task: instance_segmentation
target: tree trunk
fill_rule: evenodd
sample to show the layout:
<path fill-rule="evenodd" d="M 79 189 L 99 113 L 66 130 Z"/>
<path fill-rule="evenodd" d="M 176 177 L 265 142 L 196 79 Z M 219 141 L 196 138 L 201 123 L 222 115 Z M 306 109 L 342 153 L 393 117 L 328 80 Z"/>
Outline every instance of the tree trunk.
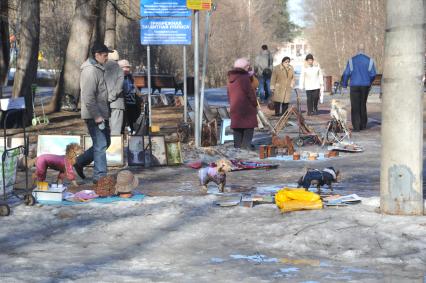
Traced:
<path fill-rule="evenodd" d="M 10 53 L 9 35 L 8 14 L 8 1 L 1 1 L 0 4 L 0 97 L 2 97 L 2 88 L 5 82 L 7 82 L 7 75 L 9 67 Z"/>
<path fill-rule="evenodd" d="M 107 4 L 106 15 L 106 20 L 105 41 L 105 45 L 112 49 L 116 49 L 116 10 L 112 3 L 108 2 Z M 115 0 L 111 0 L 111 1 L 115 3 Z"/>
<path fill-rule="evenodd" d="M 25 97 L 25 101 L 27 112 L 27 117 L 30 121 L 33 112 L 32 105 L 32 98 L 31 85 L 36 82 L 36 78 L 38 63 L 39 40 L 40 32 L 40 0 L 28 0 L 26 1 L 22 1 L 21 5 L 20 14 L 21 19 L 20 24 L 20 32 L 19 36 L 20 40 L 18 58 L 16 71 L 14 79 L 13 92 L 13 97 Z"/>
<path fill-rule="evenodd" d="M 72 100 L 76 104 L 78 103 L 80 92 L 80 66 L 88 57 L 90 48 L 90 44 L 96 19 L 96 7 L 98 0 L 77 0 L 75 11 L 73 18 L 70 35 L 65 57 L 63 69 L 54 92 L 54 95 L 50 103 L 46 109 L 47 112 L 59 111 L 61 107 L 70 106 L 64 104 L 64 101 Z"/>
<path fill-rule="evenodd" d="M 407 1 L 401 6 L 399 0 L 387 0 L 386 5 L 387 20 L 386 25 L 384 75 L 382 107 L 382 135 L 380 192 L 381 198 L 381 212 L 389 214 L 416 215 L 422 215 L 424 211 L 423 196 L 423 90 L 422 80 L 425 47 L 424 38 L 424 0 L 418 0 Z"/>
<path fill-rule="evenodd" d="M 97 0 L 96 11 L 96 20 L 93 32 L 91 43 L 91 45 L 95 42 L 97 41 L 103 43 L 104 43 L 105 38 L 106 22 L 107 0 Z"/>

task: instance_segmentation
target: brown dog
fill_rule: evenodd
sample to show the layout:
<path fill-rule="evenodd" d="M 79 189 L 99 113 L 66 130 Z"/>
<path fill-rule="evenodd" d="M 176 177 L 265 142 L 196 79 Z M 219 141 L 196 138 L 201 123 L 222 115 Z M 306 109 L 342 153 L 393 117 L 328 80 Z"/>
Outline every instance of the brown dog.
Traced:
<path fill-rule="evenodd" d="M 35 163 L 36 171 L 32 175 L 34 182 L 39 181 L 45 181 L 46 177 L 46 172 L 48 168 L 53 169 L 59 171 L 57 179 L 57 183 L 59 184 L 63 183 L 63 179 L 69 179 L 74 187 L 78 185 L 75 179 L 75 174 L 72 166 L 76 163 L 76 157 L 83 153 L 83 149 L 79 144 L 75 143 L 67 144 L 65 157 L 64 155 L 45 154 L 41 155 L 36 158 L 29 161 L 28 163 L 28 167 L 32 167 Z"/>

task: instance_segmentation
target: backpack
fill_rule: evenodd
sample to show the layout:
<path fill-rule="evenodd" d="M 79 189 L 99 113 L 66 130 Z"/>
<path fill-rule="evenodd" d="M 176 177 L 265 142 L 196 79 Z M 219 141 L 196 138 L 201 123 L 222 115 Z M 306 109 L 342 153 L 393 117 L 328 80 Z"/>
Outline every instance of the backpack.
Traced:
<path fill-rule="evenodd" d="M 263 68 L 262 75 L 263 77 L 267 79 L 270 79 L 272 75 L 272 71 L 270 67 L 271 65 L 272 67 L 271 56 L 269 53 L 268 58 L 268 67 L 264 69 Z"/>

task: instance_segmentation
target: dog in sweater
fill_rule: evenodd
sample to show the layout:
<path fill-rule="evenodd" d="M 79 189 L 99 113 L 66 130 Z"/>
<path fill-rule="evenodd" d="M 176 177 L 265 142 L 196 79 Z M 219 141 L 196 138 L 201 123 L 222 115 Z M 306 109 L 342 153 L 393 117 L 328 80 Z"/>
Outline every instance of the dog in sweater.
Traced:
<path fill-rule="evenodd" d="M 198 173 L 200 183 L 202 192 L 207 193 L 208 188 L 207 187 L 208 183 L 212 182 L 216 183 L 219 187 L 219 191 L 223 193 L 225 188 L 226 180 L 226 174 L 232 170 L 232 165 L 230 161 L 225 159 L 221 159 L 216 162 L 216 166 L 211 166 L 200 169 Z"/>
<path fill-rule="evenodd" d="M 79 144 L 75 143 L 71 143 L 66 146 L 66 155 L 45 154 L 41 155 L 34 159 L 29 162 L 29 168 L 34 163 L 36 167 L 36 171 L 31 175 L 35 184 L 38 180 L 39 182 L 45 181 L 46 177 L 46 173 L 48 168 L 53 169 L 59 171 L 57 179 L 57 184 L 62 184 L 64 179 L 68 179 L 72 183 L 73 187 L 78 185 L 76 181 L 76 175 L 73 169 L 73 166 L 76 162 L 76 157 L 83 153 L 83 149 Z"/>
<path fill-rule="evenodd" d="M 330 190 L 333 191 L 332 184 L 336 182 L 341 178 L 340 171 L 336 171 L 333 167 L 328 167 L 321 170 L 308 168 L 305 174 L 299 179 L 298 183 L 298 187 L 302 187 L 308 190 L 311 185 L 316 185 L 319 193 L 321 193 L 321 186 L 327 185 Z"/>

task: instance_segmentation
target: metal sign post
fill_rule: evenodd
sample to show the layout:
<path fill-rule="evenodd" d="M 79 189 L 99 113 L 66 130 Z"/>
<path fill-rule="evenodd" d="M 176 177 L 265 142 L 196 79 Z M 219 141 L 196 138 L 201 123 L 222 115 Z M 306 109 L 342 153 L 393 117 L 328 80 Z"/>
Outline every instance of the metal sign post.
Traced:
<path fill-rule="evenodd" d="M 195 146 L 200 148 L 201 143 L 199 115 L 200 111 L 199 96 L 199 10 L 194 10 L 195 23 L 194 38 L 194 89 L 195 111 L 195 138 Z"/>
<path fill-rule="evenodd" d="M 147 45 L 147 71 L 148 89 L 148 101 L 149 119 L 149 127 L 153 126 L 152 125 L 151 106 L 151 89 L 152 91 L 151 84 L 151 66 L 150 49 L 150 45 Z M 150 130 L 149 128 L 148 130 Z"/>
<path fill-rule="evenodd" d="M 207 64 L 208 54 L 208 48 L 209 28 L 209 24 L 211 13 L 211 11 L 208 11 L 206 15 L 205 30 L 204 50 L 203 57 L 202 75 L 201 84 L 200 105 L 200 109 L 199 126 L 202 131 L 203 116 L 204 104 L 205 80 Z"/>
<path fill-rule="evenodd" d="M 183 75 L 184 83 L 183 87 L 184 103 L 184 122 L 186 125 L 187 121 L 187 76 L 186 51 L 186 47 L 184 44 L 183 49 Z"/>

